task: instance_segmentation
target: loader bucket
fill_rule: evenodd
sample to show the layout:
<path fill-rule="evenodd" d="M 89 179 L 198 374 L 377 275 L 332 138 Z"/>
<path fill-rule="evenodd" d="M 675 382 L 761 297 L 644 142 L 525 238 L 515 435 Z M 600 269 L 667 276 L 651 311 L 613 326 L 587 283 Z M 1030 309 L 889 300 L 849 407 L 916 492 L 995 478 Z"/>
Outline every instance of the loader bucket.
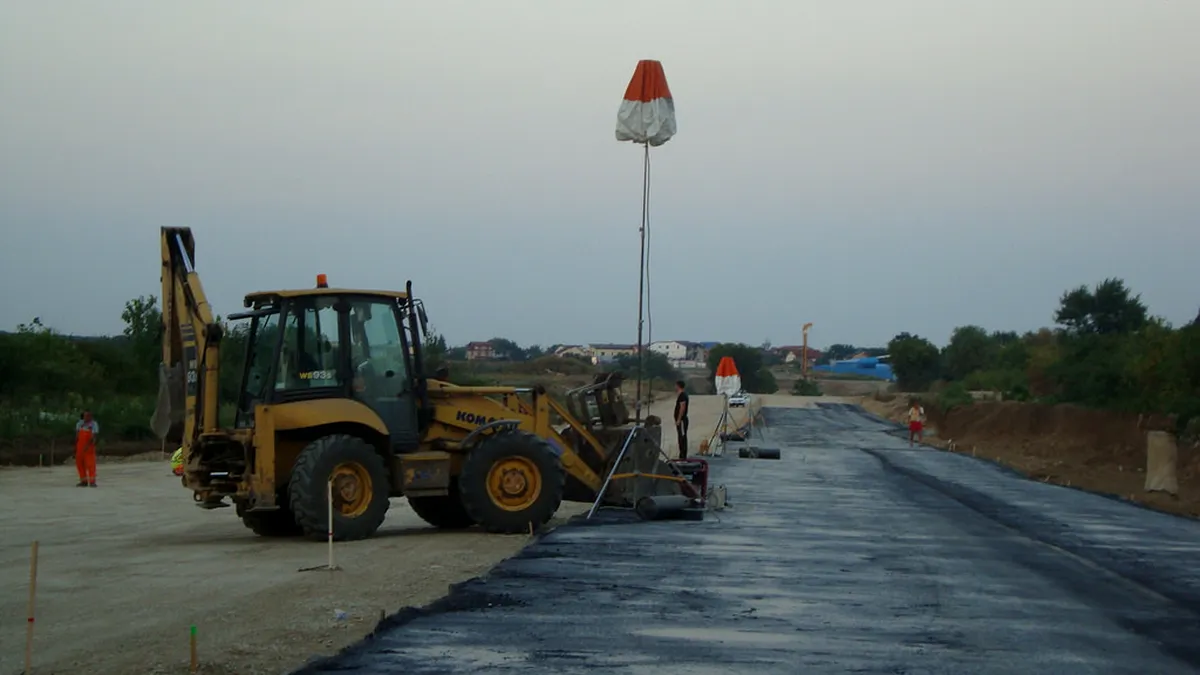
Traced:
<path fill-rule="evenodd" d="M 577 430 L 568 428 L 559 432 L 562 439 L 571 445 L 596 474 L 605 479 L 599 491 L 593 490 L 572 476 L 568 476 L 564 500 L 627 508 L 634 508 L 641 499 L 652 496 L 679 495 L 698 498 L 699 494 L 663 452 L 661 445 L 662 425 L 656 417 L 650 415 L 644 423 L 633 423 L 620 391 L 621 377 L 617 374 L 603 374 L 597 376 L 593 384 L 570 391 L 566 398 L 566 410 L 602 446 L 599 452 L 583 450 L 587 444 Z"/>
<path fill-rule="evenodd" d="M 606 485 L 602 487 L 599 505 L 633 508 L 644 498 L 655 496 L 682 496 L 699 499 L 699 494 L 664 453 L 659 443 L 662 427 L 638 425 L 630 427 L 626 432 L 626 439 L 613 455 L 606 476 Z"/>

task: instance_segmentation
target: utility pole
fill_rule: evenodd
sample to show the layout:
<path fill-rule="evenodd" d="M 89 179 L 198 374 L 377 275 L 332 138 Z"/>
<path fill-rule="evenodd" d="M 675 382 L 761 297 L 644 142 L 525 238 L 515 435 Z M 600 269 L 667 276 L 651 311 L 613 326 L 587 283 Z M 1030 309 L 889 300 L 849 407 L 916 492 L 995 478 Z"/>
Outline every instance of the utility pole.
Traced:
<path fill-rule="evenodd" d="M 807 381 L 808 377 L 808 332 L 813 324 L 810 322 L 803 325 L 802 332 L 803 339 L 802 348 L 802 378 Z"/>

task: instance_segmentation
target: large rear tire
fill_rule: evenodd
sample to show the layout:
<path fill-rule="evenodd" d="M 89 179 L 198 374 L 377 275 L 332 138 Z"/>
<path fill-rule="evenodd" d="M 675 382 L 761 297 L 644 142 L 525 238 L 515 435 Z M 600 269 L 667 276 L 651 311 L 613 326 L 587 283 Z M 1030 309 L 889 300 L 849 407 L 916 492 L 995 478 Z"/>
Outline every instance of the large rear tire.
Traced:
<path fill-rule="evenodd" d="M 302 450 L 294 465 L 288 487 L 290 507 L 297 523 L 308 538 L 321 539 L 327 538 L 328 516 L 327 484 L 333 480 L 333 538 L 338 541 L 360 540 L 372 536 L 382 524 L 390 505 L 388 473 L 382 458 L 369 443 L 358 437 L 342 434 L 334 434 L 317 439 Z"/>
<path fill-rule="evenodd" d="M 442 496 L 408 497 L 408 501 L 413 511 L 427 523 L 441 529 L 466 529 L 476 524 L 464 507 L 460 491 L 458 487 L 457 479 L 452 479 L 449 490 L 449 494 Z"/>
<path fill-rule="evenodd" d="M 463 505 L 472 519 L 489 533 L 524 533 L 543 525 L 551 519 L 561 504 L 566 474 L 557 455 L 546 441 L 531 433 L 520 431 L 506 431 L 489 436 L 467 455 L 459 479 Z"/>

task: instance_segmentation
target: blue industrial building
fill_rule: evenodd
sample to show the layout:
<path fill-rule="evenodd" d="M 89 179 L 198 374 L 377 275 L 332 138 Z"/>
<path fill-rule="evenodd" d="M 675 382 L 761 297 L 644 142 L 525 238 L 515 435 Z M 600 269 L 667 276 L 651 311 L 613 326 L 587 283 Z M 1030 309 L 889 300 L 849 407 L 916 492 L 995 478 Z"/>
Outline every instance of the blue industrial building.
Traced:
<path fill-rule="evenodd" d="M 867 376 L 888 381 L 895 381 L 895 376 L 891 367 L 886 361 L 887 356 L 836 361 L 828 365 L 813 366 L 813 371 L 840 374 L 847 374 Z"/>

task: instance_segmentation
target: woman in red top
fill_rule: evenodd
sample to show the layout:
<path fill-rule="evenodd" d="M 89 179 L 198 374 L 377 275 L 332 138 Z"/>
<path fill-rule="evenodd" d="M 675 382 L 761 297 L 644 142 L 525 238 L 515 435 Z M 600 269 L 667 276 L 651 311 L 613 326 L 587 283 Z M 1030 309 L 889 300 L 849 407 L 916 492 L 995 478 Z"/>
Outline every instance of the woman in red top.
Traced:
<path fill-rule="evenodd" d="M 921 442 L 923 427 L 923 423 L 925 419 L 925 414 L 923 408 L 917 400 L 913 400 L 908 411 L 909 435 L 910 448 L 914 442 Z"/>

